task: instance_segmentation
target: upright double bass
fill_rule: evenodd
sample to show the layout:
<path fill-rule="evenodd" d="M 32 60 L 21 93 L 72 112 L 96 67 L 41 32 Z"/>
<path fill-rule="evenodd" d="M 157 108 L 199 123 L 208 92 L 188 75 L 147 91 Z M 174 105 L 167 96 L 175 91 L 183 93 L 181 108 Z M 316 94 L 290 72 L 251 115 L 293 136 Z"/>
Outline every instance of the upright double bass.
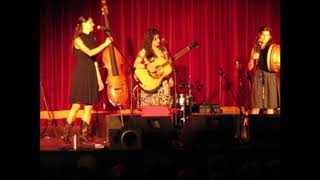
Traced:
<path fill-rule="evenodd" d="M 113 106 L 118 106 L 125 105 L 127 100 L 128 100 L 128 89 L 126 83 L 126 79 L 124 73 L 122 72 L 123 58 L 120 53 L 118 49 L 115 47 L 113 43 L 111 43 L 107 48 L 103 50 L 102 60 L 106 67 L 108 71 L 107 82 L 107 95 L 110 102 Z M 109 24 L 108 13 L 107 5 L 106 4 L 106 0 L 102 0 L 102 15 L 104 16 L 106 32 L 108 36 L 111 36 L 111 32 Z"/>

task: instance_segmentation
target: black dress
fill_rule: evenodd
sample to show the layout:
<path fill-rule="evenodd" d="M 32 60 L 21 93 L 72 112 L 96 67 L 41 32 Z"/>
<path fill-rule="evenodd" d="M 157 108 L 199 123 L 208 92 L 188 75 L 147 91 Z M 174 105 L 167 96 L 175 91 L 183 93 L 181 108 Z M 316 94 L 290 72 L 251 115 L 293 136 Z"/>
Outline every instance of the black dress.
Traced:
<path fill-rule="evenodd" d="M 96 60 L 95 56 L 90 57 L 79 49 L 74 48 L 74 54 L 76 58 L 77 62 L 73 75 L 71 84 L 71 88 L 70 99 L 71 103 L 78 103 L 82 104 L 91 105 L 98 101 L 98 82 L 97 78 L 96 69 L 94 63 Z M 86 34 L 82 33 L 79 36 L 87 47 L 90 49 L 96 48 L 96 42 L 95 38 L 91 35 Z"/>

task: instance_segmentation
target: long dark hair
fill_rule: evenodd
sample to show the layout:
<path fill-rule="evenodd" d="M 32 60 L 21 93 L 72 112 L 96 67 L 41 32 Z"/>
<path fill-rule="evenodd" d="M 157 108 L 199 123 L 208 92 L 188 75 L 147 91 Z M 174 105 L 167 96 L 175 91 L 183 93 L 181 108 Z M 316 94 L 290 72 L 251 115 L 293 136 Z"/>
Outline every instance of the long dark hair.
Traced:
<path fill-rule="evenodd" d="M 150 28 L 150 30 L 149 28 L 145 34 L 144 41 L 144 47 L 146 51 L 146 58 L 149 59 L 155 56 L 155 55 L 152 49 L 152 42 L 153 40 L 155 35 L 159 34 L 159 31 L 155 28 Z"/>
<path fill-rule="evenodd" d="M 72 40 L 72 53 L 73 51 L 75 42 L 74 44 L 74 41 L 81 33 L 82 33 L 83 29 L 82 23 L 86 22 L 92 17 L 86 16 L 80 16 L 78 19 L 77 24 L 75 28 L 74 34 Z"/>

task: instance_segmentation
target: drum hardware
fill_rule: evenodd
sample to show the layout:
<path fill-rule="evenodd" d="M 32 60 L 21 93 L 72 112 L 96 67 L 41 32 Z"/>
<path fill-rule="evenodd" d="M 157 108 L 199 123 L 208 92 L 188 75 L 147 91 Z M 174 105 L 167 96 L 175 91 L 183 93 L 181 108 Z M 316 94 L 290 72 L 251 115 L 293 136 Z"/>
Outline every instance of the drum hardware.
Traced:
<path fill-rule="evenodd" d="M 178 107 L 179 105 L 179 122 L 180 120 L 182 127 L 185 123 L 190 117 L 192 113 L 192 108 L 194 104 L 194 99 L 192 95 L 192 88 L 193 86 L 191 82 L 191 76 L 189 73 L 189 76 L 188 83 L 181 83 L 180 82 L 179 87 L 184 89 L 188 89 L 188 94 L 184 93 L 181 93 L 176 96 L 176 100 L 175 103 Z"/>
<path fill-rule="evenodd" d="M 192 88 L 192 84 L 187 83 L 189 84 L 181 83 L 179 84 L 179 88 L 184 89 Z"/>
<path fill-rule="evenodd" d="M 180 93 L 180 95 L 179 93 L 177 98 L 176 96 L 176 103 L 179 107 L 186 106 L 193 106 L 194 102 L 194 100 L 192 99 L 194 99 L 192 95 L 188 95 Z"/>

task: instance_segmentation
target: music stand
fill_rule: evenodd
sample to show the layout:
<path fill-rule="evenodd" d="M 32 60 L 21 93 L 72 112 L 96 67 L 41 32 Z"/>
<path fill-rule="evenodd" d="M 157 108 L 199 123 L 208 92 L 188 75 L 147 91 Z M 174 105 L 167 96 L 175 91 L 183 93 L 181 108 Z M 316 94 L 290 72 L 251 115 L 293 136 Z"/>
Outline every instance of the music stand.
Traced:
<path fill-rule="evenodd" d="M 43 137 L 43 133 L 46 132 L 46 131 L 48 127 L 48 126 L 52 126 L 52 128 L 54 132 L 55 137 L 58 138 L 58 135 L 56 129 L 56 124 L 52 115 L 52 114 L 51 110 L 50 112 L 47 104 L 47 102 L 43 89 L 41 81 L 40 82 L 40 87 L 42 95 L 45 105 L 46 109 L 48 113 L 48 120 L 47 124 L 43 130 L 40 134 L 40 138 Z"/>

